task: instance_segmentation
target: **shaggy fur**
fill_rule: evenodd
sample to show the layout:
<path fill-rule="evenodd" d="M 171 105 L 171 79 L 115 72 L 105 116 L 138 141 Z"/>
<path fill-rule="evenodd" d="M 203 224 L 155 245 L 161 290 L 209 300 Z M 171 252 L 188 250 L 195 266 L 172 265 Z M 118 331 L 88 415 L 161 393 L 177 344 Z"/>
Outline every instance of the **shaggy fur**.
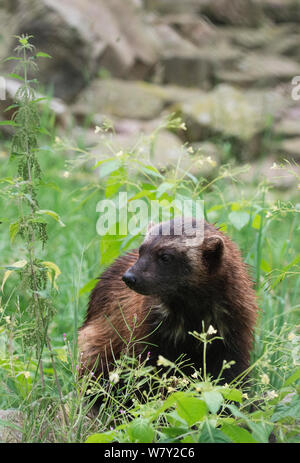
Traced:
<path fill-rule="evenodd" d="M 213 377 L 217 377 L 221 369 L 223 360 L 235 360 L 235 365 L 223 371 L 223 381 L 229 382 L 249 367 L 249 354 L 252 346 L 254 325 L 256 321 L 257 307 L 253 284 L 237 247 L 228 237 L 213 226 L 205 222 L 204 227 L 204 236 L 192 246 L 188 246 L 189 240 L 185 233 L 181 236 L 173 235 L 175 221 L 171 221 L 171 230 L 168 236 L 161 234 L 161 224 L 155 226 L 156 234 L 148 233 L 141 248 L 119 258 L 103 273 L 98 283 L 92 292 L 85 321 L 79 333 L 79 347 L 81 352 L 83 369 L 93 369 L 96 374 L 103 373 L 106 378 L 114 360 L 118 358 L 131 336 L 128 326 L 134 331 L 134 346 L 131 353 L 145 357 L 150 350 L 150 363 L 155 364 L 159 354 L 175 362 L 182 354 L 193 363 L 196 369 L 202 368 L 202 344 L 187 332 L 196 330 L 201 333 L 203 322 L 206 329 L 211 325 L 216 329 L 223 340 L 217 340 L 207 346 L 207 370 Z M 190 374 L 194 371 L 187 367 L 186 373 Z M 123 277 L 132 290 L 125 284 Z"/>

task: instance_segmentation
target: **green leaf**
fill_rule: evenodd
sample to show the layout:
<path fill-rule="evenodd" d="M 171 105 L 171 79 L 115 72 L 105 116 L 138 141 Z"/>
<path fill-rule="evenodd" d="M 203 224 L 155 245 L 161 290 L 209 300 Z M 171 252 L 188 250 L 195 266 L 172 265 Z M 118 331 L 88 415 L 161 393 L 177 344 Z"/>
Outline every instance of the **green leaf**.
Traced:
<path fill-rule="evenodd" d="M 39 127 L 39 132 L 42 134 L 50 136 L 51 135 L 50 133 L 46 128 L 42 127 L 40 129 Z"/>
<path fill-rule="evenodd" d="M 118 191 L 124 184 L 125 180 L 127 176 L 127 173 L 124 167 L 120 167 L 115 171 L 110 174 L 106 182 L 105 189 L 105 197 L 108 198 L 114 197 L 115 195 Z"/>
<path fill-rule="evenodd" d="M 272 269 L 268 262 L 264 259 L 261 259 L 261 263 L 260 266 L 263 271 L 267 273 L 269 273 Z"/>
<path fill-rule="evenodd" d="M 37 57 L 48 58 L 52 58 L 49 54 L 42 52 L 37 52 L 35 56 Z"/>
<path fill-rule="evenodd" d="M 232 211 L 229 215 L 228 217 L 230 221 L 237 230 L 241 230 L 244 226 L 248 224 L 250 217 L 249 213 L 241 211 Z"/>
<path fill-rule="evenodd" d="M 3 126 L 9 125 L 12 126 L 17 126 L 17 125 L 14 121 L 10 120 L 6 120 L 4 121 L 0 121 L 0 125 Z"/>
<path fill-rule="evenodd" d="M 189 432 L 189 428 L 187 427 L 178 427 L 175 426 L 171 427 L 162 427 L 160 428 L 160 432 L 162 432 L 167 436 L 173 438 L 177 438 L 175 437 L 181 436 Z"/>
<path fill-rule="evenodd" d="M 43 266 L 47 268 L 48 270 L 47 275 L 48 273 L 48 277 L 51 283 L 52 283 L 53 280 L 53 285 L 57 291 L 58 289 L 56 282 L 57 279 L 61 273 L 61 272 L 58 266 L 52 262 L 50 261 L 44 261 L 42 262 L 41 262 Z M 51 271 L 55 272 L 54 273 L 54 279 L 52 279 L 52 275 Z"/>
<path fill-rule="evenodd" d="M 10 266 L 8 266 L 4 267 L 8 270 L 4 273 L 4 275 L 1 287 L 1 291 L 3 292 L 4 286 L 6 281 L 13 271 L 18 270 L 19 270 L 27 265 L 27 261 L 25 260 L 21 260 L 14 263 Z"/>
<path fill-rule="evenodd" d="M 259 423 L 249 422 L 248 425 L 251 429 L 253 438 L 258 442 L 263 443 L 268 443 L 269 441 L 269 437 L 272 431 L 274 426 L 270 424 L 268 424 L 263 421 Z"/>
<path fill-rule="evenodd" d="M 95 287 L 98 282 L 98 279 L 90 279 L 79 291 L 79 296 L 84 295 L 82 294 L 88 293 Z"/>
<path fill-rule="evenodd" d="M 288 377 L 284 384 L 284 386 L 288 386 L 294 383 L 299 379 L 300 379 L 300 366 L 293 374 Z"/>
<path fill-rule="evenodd" d="M 153 419 L 157 419 L 159 415 L 172 406 L 176 405 L 176 411 L 179 417 L 189 424 L 187 425 L 192 425 L 196 422 L 201 420 L 207 413 L 208 409 L 204 401 L 195 397 L 189 393 L 183 392 L 175 392 L 168 397 L 160 408 L 153 417 Z"/>
<path fill-rule="evenodd" d="M 276 406 L 275 411 L 271 419 L 273 423 L 281 420 L 283 419 L 290 418 L 298 419 L 299 421 L 300 415 L 300 395 L 296 393 L 295 394 L 293 398 L 290 402 L 286 403 L 281 403 Z"/>
<path fill-rule="evenodd" d="M 85 443 L 109 443 L 113 441 L 115 436 L 115 432 L 113 430 L 112 432 L 102 433 L 96 433 L 89 436 Z"/>
<path fill-rule="evenodd" d="M 260 214 L 256 214 L 254 218 L 253 217 L 252 226 L 253 228 L 259 230 L 261 226 L 261 216 Z"/>
<path fill-rule="evenodd" d="M 17 104 L 11 104 L 10 106 L 6 107 L 4 111 L 2 112 L 6 112 L 12 110 L 10 109 L 18 108 L 19 106 L 19 104 L 15 103 Z"/>
<path fill-rule="evenodd" d="M 163 182 L 157 189 L 157 190 L 156 194 L 158 198 L 162 196 L 165 192 L 170 191 L 174 186 L 174 184 L 166 182 Z"/>
<path fill-rule="evenodd" d="M 140 168 L 141 171 L 148 175 L 149 175 L 162 179 L 164 178 L 156 168 L 150 165 L 145 165 L 141 163 L 138 164 L 142 164 Z"/>
<path fill-rule="evenodd" d="M 252 421 L 248 416 L 242 413 L 235 405 L 230 404 L 226 406 L 230 409 L 230 410 L 233 415 L 237 418 L 242 418 L 247 426 L 250 428 L 252 436 L 257 442 L 264 443 L 268 443 L 268 440 L 273 428 L 273 425 L 268 424 L 263 421 L 257 423 Z"/>
<path fill-rule="evenodd" d="M 204 416 L 206 416 L 208 410 L 205 402 L 201 399 L 196 398 L 183 393 L 183 395 L 178 395 L 176 399 L 176 408 L 178 415 L 186 421 L 189 426 L 193 425 L 197 422 L 202 420 Z"/>
<path fill-rule="evenodd" d="M 242 391 L 238 390 L 239 389 L 227 388 L 222 388 L 221 392 L 223 396 L 226 400 L 233 401 L 240 403 L 242 402 Z"/>
<path fill-rule="evenodd" d="M 9 229 L 10 240 L 12 244 L 13 244 L 15 237 L 19 230 L 19 223 L 17 222 L 10 224 Z"/>
<path fill-rule="evenodd" d="M 120 248 L 122 243 L 122 241 L 118 239 L 114 239 L 111 237 L 112 239 L 110 239 L 105 236 L 101 239 L 100 246 L 100 254 L 101 264 L 104 265 L 108 265 L 119 256 L 120 252 Z"/>
<path fill-rule="evenodd" d="M 226 423 L 222 425 L 221 430 L 224 434 L 228 436 L 234 443 L 257 443 L 257 442 L 250 433 L 250 432 L 246 430 L 235 424 L 228 424 Z"/>
<path fill-rule="evenodd" d="M 21 76 L 15 73 L 11 73 L 7 75 L 10 77 L 13 78 L 23 81 L 24 81 L 24 77 Z"/>
<path fill-rule="evenodd" d="M 19 61 L 23 59 L 21 57 L 17 57 L 11 56 L 12 57 L 8 57 L 3 60 L 3 63 L 7 61 L 8 61 L 14 60 Z"/>
<path fill-rule="evenodd" d="M 223 402 L 223 396 L 217 391 L 208 391 L 203 393 L 204 400 L 208 407 L 211 413 L 216 414 L 220 408 Z"/>
<path fill-rule="evenodd" d="M 65 225 L 61 220 L 59 216 L 56 212 L 49 210 L 39 210 L 35 212 L 37 213 L 35 214 L 47 215 L 51 217 L 57 221 L 62 227 L 65 227 Z"/>
<path fill-rule="evenodd" d="M 132 443 L 152 443 L 154 438 L 155 433 L 153 428 L 149 422 L 149 421 L 143 418 L 137 418 L 129 424 L 127 428 L 127 433 Z"/>
<path fill-rule="evenodd" d="M 231 439 L 220 430 L 214 427 L 209 423 L 205 422 L 199 437 L 198 443 L 231 443 L 232 441 Z"/>
<path fill-rule="evenodd" d="M 121 167 L 121 162 L 118 160 L 113 159 L 102 164 L 100 168 L 99 174 L 99 178 L 103 178 L 108 175 L 109 175 L 117 170 Z"/>

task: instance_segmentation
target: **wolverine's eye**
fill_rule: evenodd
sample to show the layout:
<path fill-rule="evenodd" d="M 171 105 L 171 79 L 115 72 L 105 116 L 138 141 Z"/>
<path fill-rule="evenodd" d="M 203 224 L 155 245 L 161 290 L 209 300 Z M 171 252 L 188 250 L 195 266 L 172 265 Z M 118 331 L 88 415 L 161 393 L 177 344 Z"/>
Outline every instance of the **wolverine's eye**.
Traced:
<path fill-rule="evenodd" d="M 169 254 L 162 254 L 159 256 L 159 260 L 164 263 L 168 263 L 171 262 L 172 258 L 173 257 Z"/>

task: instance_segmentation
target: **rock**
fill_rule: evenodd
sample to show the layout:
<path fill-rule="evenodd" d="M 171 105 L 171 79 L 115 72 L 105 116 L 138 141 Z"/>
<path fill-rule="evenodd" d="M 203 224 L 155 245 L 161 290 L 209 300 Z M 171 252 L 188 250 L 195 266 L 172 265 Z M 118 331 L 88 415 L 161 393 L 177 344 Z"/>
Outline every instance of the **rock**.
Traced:
<path fill-rule="evenodd" d="M 184 2 L 181 0 L 144 0 L 144 4 L 146 9 L 153 11 L 163 14 L 177 13 L 197 13 L 202 5 L 207 3 L 208 0 L 185 0 Z"/>
<path fill-rule="evenodd" d="M 193 14 L 183 13 L 181 14 L 171 14 L 163 16 L 163 23 L 172 27 L 172 29 L 177 31 L 183 37 L 187 39 L 199 48 L 199 43 L 201 46 L 212 45 L 220 45 L 225 35 L 223 29 L 227 29 L 225 28 L 217 27 L 209 21 L 204 16 L 200 16 Z"/>
<path fill-rule="evenodd" d="M 300 161 L 300 135 L 299 137 L 295 137 L 283 140 L 280 145 L 279 148 L 280 154 L 281 152 L 281 157 L 287 159 L 295 159 L 296 161 Z"/>
<path fill-rule="evenodd" d="M 300 8 L 298 0 L 283 0 L 285 1 L 279 0 L 256 0 L 261 2 L 261 7 L 266 15 L 271 19 L 277 22 L 289 22 L 300 21 Z"/>
<path fill-rule="evenodd" d="M 72 100 L 79 91 L 88 84 L 90 78 L 96 76 L 99 71 L 104 68 L 114 76 L 123 76 L 133 72 L 136 64 L 141 74 L 155 63 L 159 44 L 149 25 L 144 20 L 132 1 L 112 0 L 108 3 L 104 0 L 93 1 L 71 0 L 18 0 L 16 10 L 14 14 L 17 25 L 13 32 L 17 34 L 28 33 L 34 36 L 33 41 L 37 48 L 51 55 L 54 58 L 41 60 L 39 79 L 42 83 L 53 86 L 55 95 L 68 101 Z"/>
<path fill-rule="evenodd" d="M 73 113 L 77 115 L 84 116 L 90 115 L 95 113 L 106 114 L 122 118 L 143 119 L 152 119 L 158 116 L 164 107 L 164 100 L 155 90 L 156 87 L 142 82 L 129 81 L 125 81 L 114 79 L 101 80 L 96 78 L 87 89 L 82 92 L 72 108 Z"/>
<path fill-rule="evenodd" d="M 287 26 L 281 27 L 282 30 L 285 29 L 285 34 L 282 36 L 274 37 L 274 41 L 270 42 L 268 49 L 273 53 L 278 54 L 282 54 L 289 57 L 293 58 L 299 61 L 300 57 L 299 42 L 300 44 L 300 34 L 296 33 L 291 30 L 291 26 L 289 23 L 289 30 L 287 30 Z M 277 25 L 277 30 L 279 27 Z"/>
<path fill-rule="evenodd" d="M 219 27 L 218 30 L 234 45 L 240 47 L 246 51 L 253 50 L 251 51 L 262 49 L 265 51 L 269 50 L 274 53 L 278 53 L 273 48 L 274 44 L 280 43 L 290 35 L 290 26 L 284 25 L 275 25 L 267 23 L 255 29 L 247 27 Z"/>
<path fill-rule="evenodd" d="M 3 0 L 0 5 L 0 52 L 1 60 L 9 56 L 12 45 L 14 39 L 12 36 L 16 29 L 16 23 L 17 23 L 15 15 L 14 16 L 15 1 Z"/>
<path fill-rule="evenodd" d="M 201 14 L 206 15 L 212 22 L 226 24 L 249 26 L 257 26 L 263 20 L 262 10 L 260 4 L 255 0 L 217 0 L 204 2 L 201 8 Z"/>
<path fill-rule="evenodd" d="M 165 14 L 180 14 L 184 13 L 195 14 L 200 14 L 209 18 L 210 21 L 220 24 L 248 25 L 253 26 L 258 24 L 262 16 L 262 11 L 259 4 L 254 0 L 213 0 L 215 1 L 207 0 L 145 0 L 144 3 L 147 8 L 158 13 Z"/>
<path fill-rule="evenodd" d="M 189 41 L 185 39 L 173 29 L 173 28 L 166 24 L 158 24 L 153 26 L 154 30 L 157 35 L 158 39 L 161 44 L 160 56 L 167 56 L 176 54 L 183 55 L 193 55 L 198 53 L 198 47 L 193 44 Z"/>
<path fill-rule="evenodd" d="M 283 112 L 280 119 L 274 124 L 273 130 L 275 134 L 286 138 L 291 137 L 295 137 L 300 136 L 300 109 L 299 105 L 295 105 Z"/>
<path fill-rule="evenodd" d="M 22 442 L 22 430 L 24 422 L 24 417 L 22 412 L 18 410 L 14 409 L 10 409 L 6 410 L 0 410 L 0 442 L 5 443 L 18 443 Z"/>
<path fill-rule="evenodd" d="M 192 86 L 205 89 L 211 88 L 214 82 L 214 75 L 221 69 L 229 69 L 236 65 L 241 56 L 241 54 L 238 49 L 225 43 L 221 43 L 218 47 L 214 46 L 205 46 L 193 53 L 180 54 L 179 52 L 165 54 L 161 61 L 164 71 L 164 82 L 185 86 Z"/>
<path fill-rule="evenodd" d="M 289 119 L 283 119 L 275 124 L 273 131 L 279 135 L 287 137 L 300 136 L 300 124 L 299 120 Z"/>
<path fill-rule="evenodd" d="M 283 56 L 275 55 L 267 55 L 263 53 L 251 53 L 243 58 L 238 64 L 237 68 L 230 71 L 223 70 L 217 71 L 217 79 L 221 82 L 223 82 L 244 87 L 254 86 L 257 87 L 262 87 L 273 86 L 280 82 L 286 82 L 291 80 L 296 75 L 300 75 L 300 65 L 295 61 Z"/>
<path fill-rule="evenodd" d="M 226 85 L 219 85 L 211 92 L 204 94 L 193 100 L 187 101 L 180 105 L 182 112 L 182 116 L 187 125 L 187 139 L 192 140 L 205 140 L 213 136 L 218 135 L 231 141 L 238 151 L 243 148 L 244 156 L 248 155 L 251 156 L 258 154 L 261 146 L 261 134 L 267 126 L 268 121 L 268 117 L 274 115 L 288 103 L 286 97 L 279 92 L 251 91 L 242 91 Z"/>
<path fill-rule="evenodd" d="M 105 80 L 98 79 L 93 82 L 90 88 L 84 90 L 74 104 L 70 108 L 73 115 L 80 123 L 84 118 L 88 117 L 92 126 L 96 125 L 100 126 L 105 118 L 105 111 L 115 127 L 117 126 L 138 127 L 137 131 L 144 131 L 148 132 L 154 130 L 161 121 L 161 112 L 165 107 L 167 112 L 173 112 L 177 110 L 179 105 L 187 101 L 192 101 L 197 98 L 206 94 L 200 90 L 195 88 L 180 87 L 175 85 L 158 85 L 137 81 L 124 81 L 115 79 Z M 147 109 L 145 105 L 149 99 L 150 105 Z M 127 95 L 130 95 L 131 101 L 127 101 Z"/>

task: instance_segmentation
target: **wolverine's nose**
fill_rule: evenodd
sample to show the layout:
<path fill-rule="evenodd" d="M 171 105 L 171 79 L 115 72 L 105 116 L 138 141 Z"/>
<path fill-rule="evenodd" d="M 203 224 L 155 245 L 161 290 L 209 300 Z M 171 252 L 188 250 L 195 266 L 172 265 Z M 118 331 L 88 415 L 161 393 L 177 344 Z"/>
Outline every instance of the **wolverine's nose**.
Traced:
<path fill-rule="evenodd" d="M 135 276 L 131 272 L 127 271 L 123 276 L 122 279 L 125 283 L 125 284 L 131 288 L 135 286 L 136 280 Z"/>

